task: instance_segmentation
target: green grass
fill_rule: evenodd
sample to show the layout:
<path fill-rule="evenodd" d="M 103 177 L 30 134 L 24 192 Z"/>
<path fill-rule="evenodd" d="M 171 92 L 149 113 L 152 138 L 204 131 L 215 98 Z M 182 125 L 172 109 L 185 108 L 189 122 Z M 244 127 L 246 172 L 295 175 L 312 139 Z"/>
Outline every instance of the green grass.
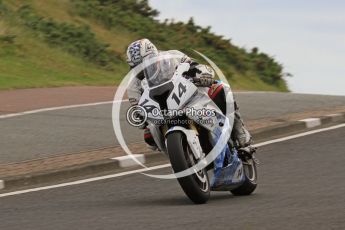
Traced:
<path fill-rule="evenodd" d="M 10 57 L 3 58 L 0 63 L 0 69 L 5 71 L 0 74 L 0 89 L 30 88 L 43 87 L 73 86 L 78 85 L 116 85 L 120 80 L 120 76 L 116 76 L 113 72 L 101 70 L 94 68 L 89 64 L 79 60 L 69 57 L 58 65 L 50 63 L 48 59 L 43 62 L 47 65 L 42 65 L 39 60 L 9 56 Z M 65 63 L 67 64 L 64 67 L 59 65 Z M 65 55 L 61 55 L 58 59 L 63 57 Z"/>
<path fill-rule="evenodd" d="M 37 42 L 35 38 L 31 38 L 28 34 L 22 33 L 19 39 L 16 39 L 16 43 L 14 46 L 18 47 L 9 52 L 4 55 L 0 55 L 0 89 L 30 88 L 43 87 L 71 86 L 78 85 L 113 85 L 118 84 L 127 69 L 126 65 L 118 66 L 122 70 L 117 72 L 101 69 L 97 66 L 82 59 L 72 56 L 57 48 L 53 48 L 43 43 Z"/>
<path fill-rule="evenodd" d="M 0 12 L 0 90 L 23 88 L 52 87 L 86 85 L 117 85 L 129 69 L 125 61 L 125 50 L 127 45 L 134 40 L 143 37 L 140 34 L 120 26 L 107 26 L 101 21 L 91 17 L 82 17 L 76 12 L 70 0 L 1 0 L 8 10 L 6 14 Z M 91 32 L 95 34 L 96 40 L 109 45 L 109 49 L 120 57 L 121 61 L 115 64 L 115 68 L 111 69 L 103 67 L 72 53 L 68 53 L 64 47 L 50 44 L 38 33 L 29 27 L 25 26 L 16 12 L 20 7 L 29 4 L 37 15 L 46 19 L 51 19 L 58 23 L 66 23 L 76 26 L 88 26 Z M 229 63 L 227 54 L 218 55 L 217 46 L 224 46 L 225 43 L 209 34 L 210 39 L 214 39 L 219 42 L 211 50 L 199 42 L 199 47 L 191 47 L 203 52 L 223 68 L 225 73 L 231 74 L 230 82 L 233 89 L 244 90 L 288 91 L 285 81 L 281 80 L 277 83 L 271 84 L 262 80 L 258 72 L 254 70 L 253 63 L 245 64 L 252 70 L 240 71 L 233 63 Z M 235 47 L 231 50 L 232 44 L 229 49 L 236 54 L 243 65 L 243 60 L 248 60 L 249 56 L 242 50 Z M 164 39 L 156 42 L 166 49 L 175 49 L 179 47 L 169 40 L 164 43 Z M 11 36 L 15 35 L 14 42 L 2 41 L 1 37 Z M 173 30 L 167 26 L 168 36 L 172 37 Z M 177 37 L 184 36 L 186 29 L 182 26 L 182 34 L 177 34 Z M 142 23 L 150 23 L 149 19 L 145 19 Z M 137 15 L 135 21 L 143 17 Z M 195 38 L 188 42 L 192 45 Z M 259 60 L 270 60 L 265 57 Z M 202 36 L 199 33 L 198 42 Z M 179 24 L 172 26 L 179 28 Z M 166 36 L 160 32 L 160 36 Z M 266 68 L 264 73 L 270 70 Z M 151 38 L 149 33 L 147 37 Z"/>
<path fill-rule="evenodd" d="M 232 89 L 239 90 L 260 91 L 276 91 L 287 92 L 289 91 L 285 83 L 278 85 L 270 85 L 262 81 L 256 77 L 249 74 L 248 74 L 244 77 L 236 75 L 231 79 L 229 83 L 231 84 Z"/>
<path fill-rule="evenodd" d="M 65 86 L 88 85 L 115 85 L 119 83 L 123 75 L 128 69 L 125 63 L 117 66 L 117 71 L 111 71 L 103 69 L 96 65 L 80 58 L 69 54 L 58 47 L 53 47 L 41 41 L 29 30 L 19 25 L 16 20 L 12 18 L 8 18 L 8 20 L 0 20 L 0 36 L 15 35 L 14 43 L 0 42 L 0 89 L 34 88 L 41 87 L 56 87 Z"/>

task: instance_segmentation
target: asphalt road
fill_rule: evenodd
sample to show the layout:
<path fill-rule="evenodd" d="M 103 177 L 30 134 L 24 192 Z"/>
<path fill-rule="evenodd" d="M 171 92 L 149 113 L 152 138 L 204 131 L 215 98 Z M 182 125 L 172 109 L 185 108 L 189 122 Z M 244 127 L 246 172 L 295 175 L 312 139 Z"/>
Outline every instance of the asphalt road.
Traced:
<path fill-rule="evenodd" d="M 253 195 L 245 197 L 235 197 L 226 192 L 212 193 L 212 197 L 207 205 L 193 205 L 185 196 L 175 180 L 159 180 L 150 178 L 140 174 L 136 174 L 79 185 L 0 198 L 0 229 L 5 230 L 12 230 L 33 229 L 37 230 L 82 229 L 182 229 L 312 229 L 345 229 L 345 183 L 344 179 L 345 171 L 344 163 L 345 161 L 344 146 L 345 127 L 335 130 L 311 135 L 287 141 L 260 147 L 258 155 L 261 161 L 259 169 L 259 187 Z M 170 172 L 169 167 L 159 172 Z"/>
<path fill-rule="evenodd" d="M 111 118 L 111 104 L 103 105 L 51 111 L 16 117 L 12 118 L 0 119 L 0 163 L 5 163 L 21 161 L 68 153 L 118 145 L 113 130 Z M 296 112 L 302 112 L 320 108 L 345 105 L 345 97 L 296 94 L 276 93 L 241 93 L 235 95 L 240 106 L 242 114 L 245 120 L 251 120 L 263 118 L 272 118 Z M 131 142 L 142 141 L 142 133 L 127 124 L 124 114 L 129 105 L 124 103 L 121 119 L 123 125 L 122 129 L 125 135 L 126 141 Z"/>

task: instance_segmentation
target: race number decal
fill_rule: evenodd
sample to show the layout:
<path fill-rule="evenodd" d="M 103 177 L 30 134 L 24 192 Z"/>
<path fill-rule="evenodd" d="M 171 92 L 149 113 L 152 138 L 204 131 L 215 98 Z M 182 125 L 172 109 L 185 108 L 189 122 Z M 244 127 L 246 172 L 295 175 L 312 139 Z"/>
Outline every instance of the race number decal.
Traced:
<path fill-rule="evenodd" d="M 183 95 L 186 91 L 187 92 L 186 86 L 181 83 L 179 83 L 178 88 L 178 95 L 179 93 L 178 97 L 175 92 L 172 96 L 172 99 L 175 100 L 176 104 L 179 105 L 180 105 L 180 99 Z"/>

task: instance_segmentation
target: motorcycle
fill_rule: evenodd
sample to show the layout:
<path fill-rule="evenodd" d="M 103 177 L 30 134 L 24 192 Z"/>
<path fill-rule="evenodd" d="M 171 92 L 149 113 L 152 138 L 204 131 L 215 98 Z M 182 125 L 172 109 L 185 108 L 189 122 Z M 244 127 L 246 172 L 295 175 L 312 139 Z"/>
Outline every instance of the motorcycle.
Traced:
<path fill-rule="evenodd" d="M 206 203 L 209 199 L 211 191 L 229 191 L 234 195 L 249 195 L 257 188 L 257 161 L 253 153 L 241 152 L 231 140 L 229 133 L 225 143 L 229 146 L 230 152 L 223 154 L 219 154 L 224 146 L 216 148 L 212 140 L 213 135 L 229 132 L 229 120 L 209 97 L 197 87 L 197 79 L 188 78 L 184 75 L 190 68 L 190 64 L 186 63 L 178 64 L 172 59 L 168 60 L 161 60 L 145 69 L 145 80 L 143 84 L 144 91 L 138 104 L 145 110 L 147 126 L 150 130 L 158 149 L 169 157 L 173 171 L 177 175 L 182 172 L 193 172 L 176 178 L 187 196 L 196 204 Z M 201 111 L 206 109 L 215 113 L 210 116 L 201 116 L 187 110 Z M 216 154 L 211 164 L 204 163 L 212 152 Z M 198 169 L 192 168 L 203 162 L 206 166 Z M 214 161 L 222 166 L 216 170 Z"/>

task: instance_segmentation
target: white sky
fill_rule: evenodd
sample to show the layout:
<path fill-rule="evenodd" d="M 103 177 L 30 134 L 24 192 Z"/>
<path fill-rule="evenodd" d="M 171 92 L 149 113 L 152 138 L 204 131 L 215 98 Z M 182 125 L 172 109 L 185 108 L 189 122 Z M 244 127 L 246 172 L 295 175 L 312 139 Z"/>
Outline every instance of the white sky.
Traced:
<path fill-rule="evenodd" d="M 234 44 L 243 47 L 250 48 L 257 46 L 260 50 L 273 56 L 284 65 L 285 71 L 293 74 L 294 78 L 288 78 L 289 88 L 294 92 L 345 95 L 345 1 L 337 0 L 322 1 L 318 0 L 306 0 L 302 1 L 292 0 L 288 1 L 270 0 L 215 0 L 211 1 L 201 0 L 149 0 L 152 7 L 161 11 L 159 19 L 173 18 L 179 21 L 186 21 L 193 15 L 196 24 L 203 26 L 210 25 L 215 33 L 231 39 Z"/>

